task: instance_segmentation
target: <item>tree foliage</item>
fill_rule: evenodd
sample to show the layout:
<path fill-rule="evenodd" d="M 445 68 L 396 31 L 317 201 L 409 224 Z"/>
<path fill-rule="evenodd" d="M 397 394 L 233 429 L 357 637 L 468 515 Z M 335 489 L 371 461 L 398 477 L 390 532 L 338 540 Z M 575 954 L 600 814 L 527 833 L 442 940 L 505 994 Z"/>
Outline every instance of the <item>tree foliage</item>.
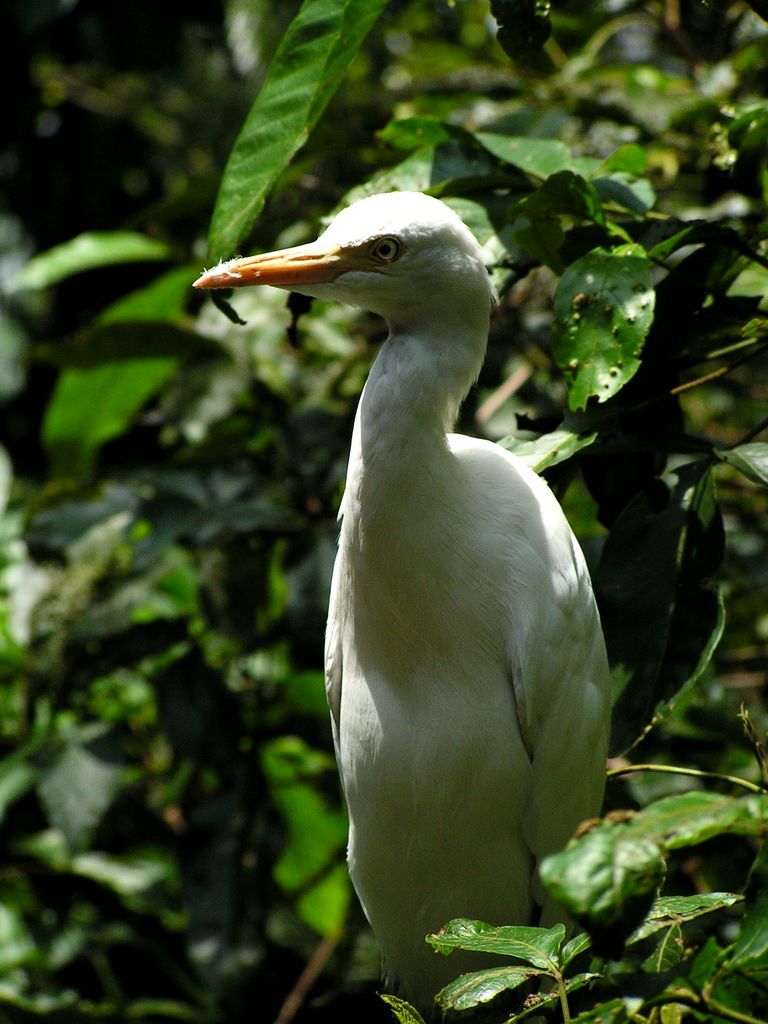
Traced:
<path fill-rule="evenodd" d="M 376 997 L 378 958 L 350 891 L 344 864 L 345 822 L 337 788 L 320 669 L 325 607 L 351 417 L 382 326 L 345 308 L 289 303 L 279 293 L 237 294 L 232 322 L 190 290 L 205 260 L 311 239 L 332 209 L 377 190 L 420 189 L 444 199 L 481 241 L 501 299 L 482 376 L 463 411 L 461 429 L 497 439 L 547 476 L 588 553 L 616 684 L 606 816 L 542 866 L 542 880 L 580 927 L 577 933 L 456 920 L 428 938 L 437 949 L 479 948 L 499 954 L 499 968 L 460 978 L 437 997 L 446 1013 L 593 1021 L 765 1020 L 768 964 L 766 707 L 766 454 L 768 35 L 764 2 L 492 2 L 227 0 L 222 13 L 194 3 L 178 14 L 150 4 L 12 3 L 11 74 L 32 77 L 2 149 L 0 341 L 0 821 L 0 1021 L 272 1021 L 305 967 L 322 974 L 297 1020 L 392 1017 Z M 401 1022 L 418 1018 L 393 995 L 387 1002 Z"/>

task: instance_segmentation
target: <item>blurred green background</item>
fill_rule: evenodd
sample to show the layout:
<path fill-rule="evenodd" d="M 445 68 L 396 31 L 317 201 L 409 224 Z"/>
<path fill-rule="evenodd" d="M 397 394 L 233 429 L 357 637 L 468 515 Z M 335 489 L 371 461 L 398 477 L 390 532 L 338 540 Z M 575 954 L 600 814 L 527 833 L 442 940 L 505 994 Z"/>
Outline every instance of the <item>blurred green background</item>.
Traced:
<path fill-rule="evenodd" d="M 233 302 L 247 327 L 236 326 L 190 288 L 208 257 L 206 235 L 228 155 L 298 3 L 256 0 L 168 5 L 67 0 L 10 0 L 6 7 L 6 125 L 0 145 L 0 497 L 6 507 L 0 533 L 0 1021 L 271 1021 L 312 957 L 325 969 L 297 1020 L 328 1021 L 344 1011 L 374 1020 L 378 957 L 350 891 L 344 864 L 345 824 L 334 766 L 321 671 L 325 611 L 348 440 L 357 397 L 383 331 L 380 321 L 318 302 L 296 322 L 283 292 L 238 293 Z M 558 427 L 568 404 L 567 376 L 552 353 L 552 310 L 558 275 L 617 226 L 649 251 L 689 223 L 708 225 L 711 258 L 688 264 L 687 292 L 660 256 L 654 270 L 657 330 L 627 406 L 572 409 L 571 432 L 597 431 L 601 448 L 551 467 L 550 477 L 594 568 L 623 508 L 640 493 L 657 513 L 675 486 L 662 482 L 691 456 L 751 444 L 751 451 L 712 463 L 727 542 L 722 560 L 719 513 L 701 511 L 711 492 L 695 498 L 701 538 L 684 537 L 675 577 L 659 562 L 659 601 L 707 591 L 684 623 L 665 612 L 651 631 L 679 635 L 679 644 L 643 652 L 659 663 L 643 704 L 627 704 L 617 727 L 622 754 L 654 715 L 663 720 L 630 756 L 761 779 L 737 710 L 744 701 L 762 737 L 768 651 L 765 418 L 768 404 L 765 230 L 768 36 L 765 24 L 746 3 L 605 1 L 553 3 L 551 40 L 512 61 L 499 44 L 486 0 L 391 0 L 377 20 L 303 148 L 276 180 L 246 245 L 249 252 L 308 240 L 352 188 L 434 187 L 481 229 L 502 297 L 482 375 L 462 414 L 462 429 L 501 440 L 517 428 L 532 440 Z M 563 168 L 603 167 L 613 184 L 599 193 L 600 210 L 544 193 L 526 233 L 495 212 L 528 195 L 555 167 L 514 169 L 472 140 L 481 131 L 563 144 Z M 727 834 L 668 868 L 677 890 L 742 889 L 756 846 Z M 609 782 L 608 807 L 633 807 L 692 786 L 681 776 L 651 775 Z M 648 558 L 619 528 L 601 578 L 604 587 Z M 624 604 L 610 613 L 616 651 L 636 624 Z M 727 610 L 724 638 L 709 662 L 722 625 L 713 578 Z M 690 382 L 660 406 L 648 396 Z M 676 260 L 696 256 L 680 240 Z M 511 5 L 514 30 L 526 5 Z"/>

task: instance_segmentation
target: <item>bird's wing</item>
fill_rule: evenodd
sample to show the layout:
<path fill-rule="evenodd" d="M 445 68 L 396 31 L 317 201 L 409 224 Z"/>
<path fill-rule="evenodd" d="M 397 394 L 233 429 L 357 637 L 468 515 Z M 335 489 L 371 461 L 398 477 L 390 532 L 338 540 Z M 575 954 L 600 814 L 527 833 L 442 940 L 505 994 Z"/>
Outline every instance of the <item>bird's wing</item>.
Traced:
<path fill-rule="evenodd" d="M 472 483 L 483 502 L 485 531 L 491 521 L 489 510 L 495 510 L 494 529 L 501 554 L 500 587 L 505 589 L 507 605 L 503 625 L 509 679 L 514 691 L 520 731 L 531 762 L 531 785 L 523 827 L 525 837 L 536 861 L 564 846 L 582 820 L 600 813 L 605 777 L 610 709 L 610 678 L 600 622 L 585 559 L 558 503 L 545 481 L 509 452 L 489 442 L 449 434 L 450 448 L 472 472 Z"/>
<path fill-rule="evenodd" d="M 325 684 L 327 700 L 331 716 L 334 745 L 338 755 L 339 747 L 342 679 L 342 648 L 340 634 L 341 611 L 340 606 L 340 581 L 342 576 L 341 553 L 339 553 L 335 562 L 331 585 L 325 643 Z"/>

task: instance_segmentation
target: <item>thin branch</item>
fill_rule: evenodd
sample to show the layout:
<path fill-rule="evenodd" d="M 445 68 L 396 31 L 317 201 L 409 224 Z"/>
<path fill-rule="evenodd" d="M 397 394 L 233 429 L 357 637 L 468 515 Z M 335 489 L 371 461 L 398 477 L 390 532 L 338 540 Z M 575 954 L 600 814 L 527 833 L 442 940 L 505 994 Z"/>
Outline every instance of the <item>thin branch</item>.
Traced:
<path fill-rule="evenodd" d="M 732 1009 L 704 992 L 703 994 L 705 1004 L 709 1010 L 729 1020 L 743 1024 L 765 1024 L 764 1019 L 759 1019 Z"/>
<path fill-rule="evenodd" d="M 655 772 L 665 774 L 674 774 L 721 781 L 744 788 L 751 792 L 762 794 L 766 792 L 766 788 L 739 777 L 696 769 L 662 764 L 633 764 L 625 767 L 607 770 L 607 777 L 617 777 L 635 772 Z"/>
<path fill-rule="evenodd" d="M 737 363 L 726 366 L 722 366 L 711 372 L 672 388 L 668 393 L 670 395 L 677 395 L 727 374 Z"/>
<path fill-rule="evenodd" d="M 725 366 L 720 367 L 710 373 L 676 386 L 668 391 L 658 394 L 639 403 L 633 409 L 633 413 L 654 405 L 668 398 L 685 392 L 722 376 L 768 350 L 768 343 L 759 346 L 757 350 L 751 351 L 742 357 Z"/>
<path fill-rule="evenodd" d="M 529 379 L 533 372 L 533 368 L 529 363 L 520 367 L 509 376 L 478 408 L 475 415 L 476 422 L 481 425 L 486 423 L 505 402 Z"/>
<path fill-rule="evenodd" d="M 759 767 L 762 783 L 764 787 L 768 788 L 768 763 L 763 745 L 759 738 L 752 722 L 748 711 L 744 703 L 742 703 L 738 714 L 742 724 L 745 736 L 752 749 Z"/>
<path fill-rule="evenodd" d="M 557 982 L 557 986 L 563 1019 L 563 1024 L 570 1024 L 571 1018 L 567 995 L 566 986 L 561 977 Z"/>
<path fill-rule="evenodd" d="M 322 972 L 341 938 L 342 930 L 338 928 L 328 933 L 317 946 L 293 987 L 286 997 L 273 1024 L 290 1024 L 301 1007 L 309 992 Z"/>

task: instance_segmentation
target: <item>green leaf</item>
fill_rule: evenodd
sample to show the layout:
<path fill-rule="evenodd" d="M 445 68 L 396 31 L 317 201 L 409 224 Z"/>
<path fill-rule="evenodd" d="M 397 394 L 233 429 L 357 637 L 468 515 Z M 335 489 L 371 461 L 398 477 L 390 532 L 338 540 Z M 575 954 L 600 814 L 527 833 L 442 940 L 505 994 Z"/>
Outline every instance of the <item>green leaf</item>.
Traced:
<path fill-rule="evenodd" d="M 549 929 L 520 926 L 510 926 L 494 927 L 483 922 L 464 919 L 454 919 L 438 932 L 427 937 L 427 941 L 442 953 L 458 948 L 482 952 L 488 952 L 520 959 L 541 970 L 553 972 L 559 964 L 560 949 L 565 937 L 565 925 L 559 924 Z"/>
<path fill-rule="evenodd" d="M 580 175 L 569 170 L 563 170 L 551 175 L 529 196 L 519 201 L 514 211 L 515 215 L 523 214 L 535 217 L 547 217 L 555 213 L 568 215 L 593 222 L 601 226 L 605 225 L 605 217 L 599 196 L 593 184 Z M 630 247 L 625 246 L 621 249 L 613 250 L 606 255 L 645 256 L 644 250 L 638 246 L 631 247 L 632 251 L 627 251 Z M 595 273 L 595 267 L 591 266 L 584 272 Z M 594 250 L 596 254 L 604 250 Z M 581 259 L 587 259 L 590 254 Z"/>
<path fill-rule="evenodd" d="M 738 902 L 734 894 L 711 894 L 710 898 L 695 896 L 690 903 L 677 903 L 658 900 L 651 905 L 654 895 L 664 876 L 664 852 L 698 844 L 722 834 L 762 835 L 768 825 L 768 795 L 731 796 L 705 791 L 694 791 L 656 801 L 627 820 L 619 821 L 607 818 L 562 851 L 545 859 L 540 868 L 541 879 L 547 890 L 590 932 L 597 954 L 614 955 L 631 931 L 631 942 L 638 942 L 659 929 Z M 640 924 L 647 914 L 651 921 Z"/>
<path fill-rule="evenodd" d="M 755 155 L 758 159 L 764 158 L 768 142 L 768 106 L 754 108 L 742 114 L 731 123 L 728 129 L 728 140 L 731 146 L 738 150 L 739 158 Z M 768 11 L 768 3 L 764 7 Z"/>
<path fill-rule="evenodd" d="M 750 479 L 764 486 L 768 486 L 768 443 L 760 442 L 752 442 L 743 444 L 731 449 L 716 450 L 715 454 L 720 460 L 733 466 Z"/>
<path fill-rule="evenodd" d="M 28 930 L 20 913 L 13 908 L 0 904 L 0 971 L 3 975 L 25 964 L 35 960 L 38 953 L 36 944 Z"/>
<path fill-rule="evenodd" d="M 309 781 L 319 772 L 331 770 L 332 764 L 325 754 L 313 750 L 295 737 L 282 737 L 264 745 L 261 756 L 262 764 L 269 783 L 273 801 L 283 820 L 286 833 L 283 849 L 273 869 L 274 878 L 287 893 L 309 888 L 296 906 L 305 921 L 322 935 L 340 926 L 346 913 L 349 897 L 348 875 L 338 861 L 347 839 L 347 821 L 343 811 L 330 809 L 321 792 Z"/>
<path fill-rule="evenodd" d="M 53 754 L 41 773 L 37 789 L 49 823 L 63 833 L 72 849 L 82 846 L 100 821 L 119 791 L 123 772 L 122 753 L 113 733 L 107 728 L 99 726 L 98 729 L 83 729 L 64 740 L 62 748 Z"/>
<path fill-rule="evenodd" d="M 497 40 L 507 55 L 514 60 L 532 60 L 550 36 L 551 29 L 549 18 L 550 4 L 548 0 L 491 0 L 491 13 L 498 23 Z"/>
<path fill-rule="evenodd" d="M 569 384 L 569 405 L 574 411 L 585 408 L 588 400 L 596 396 L 601 403 L 616 394 L 637 371 L 644 342 L 653 320 L 654 293 L 651 281 L 651 263 L 641 246 L 629 244 L 610 250 L 596 248 L 570 265 L 561 278 L 554 300 L 553 353 Z"/>
<path fill-rule="evenodd" d="M 642 969 L 650 973 L 661 973 L 670 970 L 681 961 L 685 950 L 685 946 L 680 925 L 675 923 L 667 926 L 664 934 L 659 939 L 654 950 L 649 955 L 643 963 Z"/>
<path fill-rule="evenodd" d="M 761 17 L 764 21 L 768 21 L 768 0 L 748 0 L 749 4 L 753 11 Z"/>
<path fill-rule="evenodd" d="M 164 273 L 147 285 L 124 296 L 102 311 L 97 321 L 101 325 L 123 323 L 175 321 L 181 318 L 186 306 L 191 282 L 198 276 L 198 268 L 190 266 L 181 266 Z"/>
<path fill-rule="evenodd" d="M 306 0 L 289 26 L 272 60 L 263 86 L 247 117 L 230 155 L 220 186 L 209 234 L 208 262 L 232 256 L 247 237 L 263 206 L 268 193 L 295 153 L 301 148 L 335 92 L 364 39 L 386 5 L 387 0 Z"/>
<path fill-rule="evenodd" d="M 656 497 L 654 508 L 644 492 L 633 498 L 617 518 L 606 541 L 593 579 L 613 672 L 624 679 L 624 685 L 614 705 L 611 743 L 613 753 L 624 752 L 636 741 L 650 721 L 669 712 L 672 701 L 685 684 L 693 684 L 708 663 L 723 629 L 722 604 L 711 579 L 722 561 L 724 546 L 722 522 L 715 496 L 710 464 L 702 459 L 679 467 L 670 482 L 673 488 L 662 500 Z"/>
<path fill-rule="evenodd" d="M 132 231 L 82 233 L 74 238 L 32 258 L 22 269 L 12 283 L 15 289 L 36 289 L 48 287 L 75 274 L 104 266 L 134 262 L 166 260 L 171 257 L 171 249 L 164 243 Z"/>
<path fill-rule="evenodd" d="M 626 826 L 616 823 L 602 823 L 560 852 L 545 858 L 540 867 L 540 877 L 547 890 L 589 932 L 598 954 L 616 952 L 625 936 L 635 928 L 646 914 L 665 875 L 665 865 L 660 846 L 651 839 L 631 835 Z"/>
<path fill-rule="evenodd" d="M 610 154 L 599 166 L 599 171 L 609 173 L 623 173 L 637 177 L 645 172 L 648 162 L 648 153 L 643 147 L 635 143 L 628 143 L 620 147 Z"/>
<path fill-rule="evenodd" d="M 566 430 L 555 430 L 534 440 L 522 440 L 512 435 L 498 442 L 501 446 L 515 454 L 537 473 L 541 473 L 545 469 L 568 459 L 581 450 L 591 445 L 597 438 L 597 433 L 576 433 Z"/>
<path fill-rule="evenodd" d="M 31 765 L 20 760 L 8 758 L 0 767 L 0 824 L 4 819 L 7 809 L 36 783 L 38 776 L 36 768 Z"/>
<path fill-rule="evenodd" d="M 321 935 L 327 935 L 340 930 L 346 918 L 351 898 L 351 888 L 347 866 L 343 863 L 335 866 L 301 895 L 296 905 L 299 918 Z"/>
<path fill-rule="evenodd" d="M 406 1001 L 396 996 L 388 994 L 380 994 L 380 998 L 391 1008 L 399 1024 L 426 1024 L 418 1011 Z"/>
<path fill-rule="evenodd" d="M 108 441 L 122 434 L 145 403 L 160 390 L 176 369 L 178 360 L 173 357 L 157 357 L 120 360 L 85 369 L 74 368 L 64 371 L 59 378 L 46 410 L 42 431 L 43 442 L 52 460 L 52 469 L 55 476 L 86 477 L 92 472 L 99 449 Z"/>
<path fill-rule="evenodd" d="M 752 866 L 745 891 L 746 907 L 737 939 L 731 954 L 731 961 L 734 965 L 743 966 L 765 955 L 768 950 L 768 844 L 764 843 L 759 852 Z"/>
<path fill-rule="evenodd" d="M 567 145 L 558 139 L 533 138 L 482 131 L 475 134 L 475 139 L 490 152 L 503 161 L 536 178 L 546 179 L 560 171 L 586 172 L 599 163 L 588 158 L 574 157 Z"/>
<path fill-rule="evenodd" d="M 574 959 L 591 947 L 591 939 L 587 933 L 581 933 L 569 941 L 562 949 L 562 962 L 564 968 Z"/>
<path fill-rule="evenodd" d="M 637 179 L 630 175 L 617 172 L 607 176 L 592 176 L 591 180 L 602 203 L 607 204 L 617 205 L 636 214 L 641 215 L 648 211 L 654 204 L 656 199 L 655 191 L 648 180 L 643 178 Z"/>
<path fill-rule="evenodd" d="M 123 897 L 131 897 L 146 893 L 159 884 L 174 879 L 175 873 L 173 859 L 168 855 L 140 851 L 125 853 L 117 856 L 95 851 L 89 851 L 73 857 L 68 869 L 81 877 L 88 878 L 101 884 Z"/>
<path fill-rule="evenodd" d="M 516 244 L 531 256 L 558 274 L 562 272 L 563 268 L 560 252 L 566 236 L 559 219 L 554 213 L 539 214 L 517 214 L 512 227 L 512 238 Z"/>
<path fill-rule="evenodd" d="M 629 1024 L 637 1019 L 636 1015 L 628 1009 L 624 998 L 617 998 L 600 1003 L 575 1017 L 571 1017 L 571 1024 Z"/>
<path fill-rule="evenodd" d="M 704 893 L 683 897 L 661 897 L 655 901 L 646 919 L 627 941 L 628 945 L 640 942 L 657 931 L 676 923 L 683 923 L 728 907 L 743 901 L 743 896 L 731 893 L 717 892 L 713 893 Z"/>
<path fill-rule="evenodd" d="M 33 735 L 27 742 L 19 746 L 0 761 L 0 825 L 9 807 L 35 785 L 39 776 L 38 766 L 33 762 L 33 756 L 49 742 L 48 729 L 42 729 L 37 735 Z"/>
<path fill-rule="evenodd" d="M 520 967 L 506 966 L 462 975 L 439 992 L 436 997 L 437 1004 L 444 1010 L 464 1010 L 488 1002 L 502 992 L 516 988 L 538 975 L 541 971 Z"/>
<path fill-rule="evenodd" d="M 457 129 L 435 117 L 418 116 L 390 121 L 386 126 L 377 133 L 377 137 L 381 140 L 400 149 L 409 150 L 417 149 L 424 146 L 433 146 L 446 141 L 454 135 Z"/>

